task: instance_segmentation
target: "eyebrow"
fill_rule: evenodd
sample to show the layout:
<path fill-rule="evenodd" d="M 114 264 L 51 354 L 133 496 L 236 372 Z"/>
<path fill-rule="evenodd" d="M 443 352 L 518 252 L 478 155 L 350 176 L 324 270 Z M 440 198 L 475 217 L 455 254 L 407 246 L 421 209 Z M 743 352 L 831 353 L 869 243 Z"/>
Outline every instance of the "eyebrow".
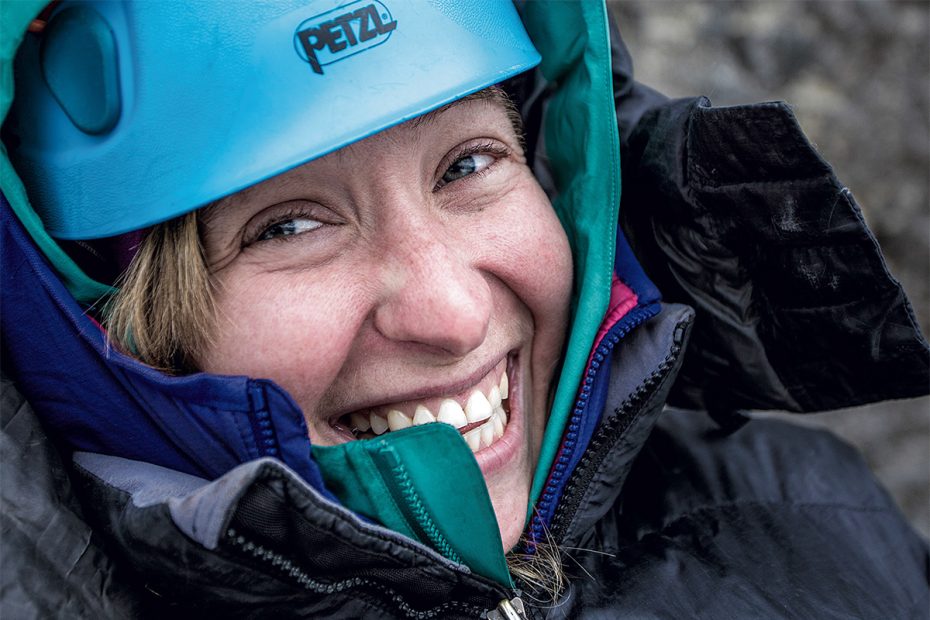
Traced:
<path fill-rule="evenodd" d="M 479 91 L 472 93 L 420 116 L 409 121 L 412 127 L 417 128 L 433 123 L 444 113 L 453 108 L 471 101 L 485 101 L 502 106 L 518 138 L 522 145 L 524 132 L 522 118 L 511 98 L 504 89 L 497 85 L 493 85 Z"/>

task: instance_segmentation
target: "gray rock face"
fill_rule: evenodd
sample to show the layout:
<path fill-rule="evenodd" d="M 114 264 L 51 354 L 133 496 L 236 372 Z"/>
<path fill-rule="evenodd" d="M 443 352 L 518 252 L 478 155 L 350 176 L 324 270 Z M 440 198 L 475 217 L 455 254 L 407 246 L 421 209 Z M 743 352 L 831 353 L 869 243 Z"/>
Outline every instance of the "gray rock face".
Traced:
<path fill-rule="evenodd" d="M 908 292 L 925 335 L 930 327 L 930 3 L 923 1 L 864 0 L 795 2 L 607 0 L 634 58 L 637 79 L 671 96 L 708 95 L 716 106 L 779 99 L 792 105 L 802 126 L 856 197 L 881 244 L 890 267 Z M 796 421 L 826 427 L 858 446 L 909 518 L 928 537 L 930 530 L 930 397 L 803 417 L 791 416 Z"/>

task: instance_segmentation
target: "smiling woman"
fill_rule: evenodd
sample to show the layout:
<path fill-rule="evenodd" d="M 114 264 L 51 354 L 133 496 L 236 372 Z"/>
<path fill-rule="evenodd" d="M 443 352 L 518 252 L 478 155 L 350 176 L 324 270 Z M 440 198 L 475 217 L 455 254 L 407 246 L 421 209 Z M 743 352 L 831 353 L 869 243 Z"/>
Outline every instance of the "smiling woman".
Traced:
<path fill-rule="evenodd" d="M 803 412 L 925 393 L 928 352 L 906 298 L 890 274 L 852 199 L 779 103 L 716 109 L 702 99 L 670 100 L 634 82 L 625 48 L 599 2 L 427 2 L 304 0 L 255 3 L 145 2 L 14 3 L 0 13 L 2 150 L 3 520 L 2 614 L 48 616 L 504 618 L 579 617 L 905 617 L 927 600 L 927 545 L 908 528 L 856 454 L 827 434 L 768 420 L 746 421 L 739 409 L 777 408 Z"/>
<path fill-rule="evenodd" d="M 269 378 L 287 390 L 302 410 L 313 445 L 333 445 L 439 420 L 457 428 L 474 453 L 486 479 L 506 551 L 515 546 L 522 532 L 530 484 L 550 403 L 551 385 L 564 343 L 571 286 L 571 258 L 567 239 L 547 198 L 527 165 L 507 94 L 493 87 L 220 200 L 193 217 L 157 225 L 143 243 L 109 309 L 108 329 L 122 346 L 156 367 L 177 368 L 179 351 L 191 370 Z M 197 283 L 201 302 L 178 305 L 171 293 L 182 280 Z M 155 345 L 150 335 L 175 335 Z M 165 277 L 181 268 L 189 275 Z M 149 292 L 166 288 L 165 296 Z"/>

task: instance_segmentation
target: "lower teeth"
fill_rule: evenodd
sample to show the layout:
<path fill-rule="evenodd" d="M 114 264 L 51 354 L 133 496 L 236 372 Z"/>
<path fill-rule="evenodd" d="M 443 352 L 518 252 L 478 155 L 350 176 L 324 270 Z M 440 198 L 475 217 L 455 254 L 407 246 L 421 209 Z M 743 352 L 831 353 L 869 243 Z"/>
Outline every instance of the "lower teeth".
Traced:
<path fill-rule="evenodd" d="M 464 434 L 463 437 L 473 452 L 477 452 L 482 449 L 489 446 L 503 435 L 506 423 L 506 415 L 503 410 L 499 408 L 495 412 L 493 416 L 481 426 L 470 431 Z"/>

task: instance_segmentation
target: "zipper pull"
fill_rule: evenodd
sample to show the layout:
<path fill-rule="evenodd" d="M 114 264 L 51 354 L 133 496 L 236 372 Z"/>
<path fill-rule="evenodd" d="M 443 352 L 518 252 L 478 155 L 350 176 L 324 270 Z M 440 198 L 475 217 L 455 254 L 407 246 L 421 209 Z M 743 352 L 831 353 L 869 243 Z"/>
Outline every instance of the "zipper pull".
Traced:
<path fill-rule="evenodd" d="M 496 608 L 487 612 L 487 616 L 488 620 L 529 620 L 522 601 L 518 596 L 511 599 L 503 599 Z"/>

